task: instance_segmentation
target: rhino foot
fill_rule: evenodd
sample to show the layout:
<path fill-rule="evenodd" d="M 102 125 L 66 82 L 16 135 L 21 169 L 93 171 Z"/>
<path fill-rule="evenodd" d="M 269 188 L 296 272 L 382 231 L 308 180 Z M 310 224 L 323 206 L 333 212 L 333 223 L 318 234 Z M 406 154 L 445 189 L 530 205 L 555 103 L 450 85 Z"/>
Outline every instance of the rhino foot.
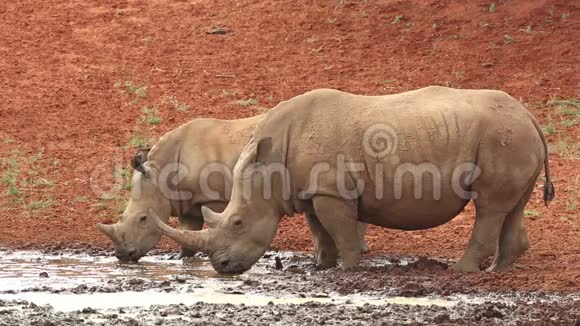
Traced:
<path fill-rule="evenodd" d="M 366 242 L 364 241 L 362 241 L 361 244 L 361 253 L 366 253 L 370 252 L 370 250 Z"/>
<path fill-rule="evenodd" d="M 494 262 L 490 267 L 486 269 L 486 272 L 505 272 L 509 271 L 513 269 L 513 264 L 509 263 L 510 264 L 506 264 L 498 263 Z"/>
<path fill-rule="evenodd" d="M 456 272 L 465 273 L 476 273 L 481 271 L 479 267 L 479 266 L 472 264 L 467 264 L 461 261 L 459 261 L 450 267 L 450 269 Z"/>

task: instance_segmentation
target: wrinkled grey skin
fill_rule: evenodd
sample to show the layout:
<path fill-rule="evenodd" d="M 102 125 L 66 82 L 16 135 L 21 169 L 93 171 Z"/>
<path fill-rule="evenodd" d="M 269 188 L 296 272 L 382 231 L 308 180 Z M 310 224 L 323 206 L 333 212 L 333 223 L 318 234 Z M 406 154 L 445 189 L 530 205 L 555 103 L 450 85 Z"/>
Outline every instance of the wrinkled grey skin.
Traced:
<path fill-rule="evenodd" d="M 522 105 L 504 92 L 492 90 L 459 90 L 434 86 L 403 93 L 384 96 L 361 96 L 328 89 L 316 90 L 283 102 L 268 112 L 256 127 L 253 137 L 242 152 L 234 170 L 232 196 L 230 202 L 221 214 L 203 206 L 202 212 L 210 228 L 202 231 L 176 231 L 158 219 L 153 220 L 163 232 L 184 246 L 208 253 L 215 269 L 222 273 L 241 273 L 249 269 L 264 253 L 273 239 L 281 216 L 305 211 L 317 242 L 319 265 L 335 265 L 338 252 L 342 257 L 342 267 L 346 269 L 358 266 L 360 258 L 356 222 L 363 222 L 393 229 L 418 230 L 436 227 L 454 218 L 473 199 L 476 210 L 475 224 L 464 256 L 452 267 L 458 272 L 476 272 L 485 258 L 495 254 L 495 259 L 488 271 L 505 271 L 511 268 L 515 259 L 527 250 L 528 242 L 523 213 L 541 170 L 545 169 L 544 199 L 546 204 L 555 197 L 548 167 L 546 142 L 536 121 Z M 380 156 L 366 148 L 367 132 L 378 124 L 388 125 L 395 132 L 396 144 L 386 155 Z M 399 167 L 416 166 L 427 162 L 439 172 L 439 197 L 434 196 L 436 184 L 424 179 L 415 187 L 415 177 L 396 178 Z M 338 160 L 339 155 L 349 162 L 363 163 L 364 169 L 340 174 Z M 311 185 L 311 171 L 322 162 L 330 164 L 330 172 L 319 177 L 315 188 Z M 273 199 L 265 199 L 262 194 L 266 184 L 260 173 L 271 175 Z M 454 181 L 453 175 L 459 165 L 465 163 L 470 167 L 462 182 Z M 343 180 L 347 188 L 358 191 L 353 198 L 340 191 Z M 270 173 L 276 165 L 287 168 L 288 175 Z M 376 183 L 383 184 L 383 196 L 377 196 Z M 363 189 L 355 187 L 360 180 L 366 185 Z M 290 197 L 283 196 L 283 189 L 289 189 Z M 243 195 L 243 190 L 250 190 L 251 198 Z"/>
<path fill-rule="evenodd" d="M 99 224 L 98 228 L 114 242 L 116 258 L 125 261 L 137 261 L 156 245 L 162 234 L 148 216 L 148 210 L 153 209 L 162 221 L 167 222 L 170 216 L 177 216 L 182 230 L 201 230 L 204 220 L 201 211 L 202 206 L 210 207 L 214 210 L 221 211 L 225 208 L 230 197 L 231 183 L 225 180 L 226 173 L 210 173 L 207 185 L 213 193 L 204 192 L 205 180 L 202 175 L 204 168 L 217 163 L 231 172 L 241 152 L 250 138 L 256 124 L 264 115 L 238 120 L 196 119 L 166 134 L 149 150 L 139 152 L 131 162 L 135 170 L 132 179 L 132 189 L 128 204 L 117 223 L 110 225 Z M 171 168 L 175 163 L 179 163 L 180 180 L 177 186 L 168 186 L 177 191 L 181 199 L 169 198 L 163 191 L 171 181 L 173 174 L 164 174 L 164 168 Z M 196 251 L 183 246 L 179 257 L 189 257 L 194 255 Z M 367 225 L 361 225 L 360 229 L 361 245 L 363 251 L 369 250 L 364 241 L 364 231 Z M 212 193 L 220 195 L 216 200 Z"/>

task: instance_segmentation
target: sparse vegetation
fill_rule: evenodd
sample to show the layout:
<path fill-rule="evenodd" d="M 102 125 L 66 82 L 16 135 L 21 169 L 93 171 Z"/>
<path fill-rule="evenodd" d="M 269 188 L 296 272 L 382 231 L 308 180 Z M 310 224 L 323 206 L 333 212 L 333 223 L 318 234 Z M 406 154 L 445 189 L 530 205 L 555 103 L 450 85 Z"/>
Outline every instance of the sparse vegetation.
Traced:
<path fill-rule="evenodd" d="M 488 10 L 490 13 L 494 13 L 496 9 L 495 3 L 491 3 L 488 8 Z"/>
<path fill-rule="evenodd" d="M 234 97 L 238 95 L 238 91 L 234 89 L 234 90 L 223 89 L 222 92 L 222 96 L 225 97 Z"/>
<path fill-rule="evenodd" d="M 403 20 L 404 20 L 404 16 L 400 15 L 397 15 L 391 22 L 392 25 L 397 24 Z"/>
<path fill-rule="evenodd" d="M 563 158 L 572 160 L 576 160 L 580 159 L 580 143 L 572 141 L 569 137 L 564 138 L 566 139 L 561 140 L 554 144 L 549 144 L 550 153 L 557 153 Z"/>
<path fill-rule="evenodd" d="M 28 203 L 27 207 L 32 210 L 36 210 L 43 209 L 47 208 L 55 204 L 54 200 L 50 199 L 44 199 L 42 200 L 36 201 L 32 201 Z"/>
<path fill-rule="evenodd" d="M 76 196 L 73 198 L 73 202 L 88 202 L 88 198 L 85 196 Z"/>
<path fill-rule="evenodd" d="M 173 106 L 176 111 L 185 112 L 189 111 L 190 107 L 185 103 L 183 103 L 179 102 L 175 96 L 165 96 L 161 99 L 162 104 L 168 104 L 172 106 Z"/>
<path fill-rule="evenodd" d="M 161 119 L 159 116 L 159 109 L 157 105 L 153 105 L 151 106 L 144 106 L 142 110 L 143 116 L 143 120 L 147 123 L 151 125 L 158 125 L 161 123 Z"/>
<path fill-rule="evenodd" d="M 124 83 L 120 82 L 115 83 L 114 86 L 116 88 L 122 88 L 127 92 L 134 95 L 135 99 L 131 102 L 133 103 L 139 100 L 145 99 L 147 95 L 147 86 L 145 85 L 137 86 L 131 81 L 125 81 Z"/>
<path fill-rule="evenodd" d="M 243 107 L 245 107 L 254 106 L 258 104 L 258 103 L 257 99 L 253 98 L 248 98 L 250 99 L 244 99 L 236 101 L 237 104 Z"/>
<path fill-rule="evenodd" d="M 2 185 L 6 187 L 7 193 L 13 197 L 15 201 L 22 201 L 22 192 L 20 188 L 18 180 L 18 176 L 20 172 L 18 161 L 21 152 L 17 149 L 11 151 L 9 158 L 0 158 L 0 165 L 2 168 L 3 172 L 1 176 L 1 181 Z"/>
<path fill-rule="evenodd" d="M 532 27 L 533 26 L 529 25 L 524 29 L 520 29 L 520 31 L 522 31 L 528 34 L 531 34 L 533 32 Z"/>
<path fill-rule="evenodd" d="M 561 121 L 562 126 L 569 128 L 577 125 L 578 123 L 576 119 L 565 119 Z"/>
<path fill-rule="evenodd" d="M 567 211 L 569 212 L 576 211 L 577 208 L 577 204 L 575 200 L 571 199 L 569 199 L 567 203 L 566 210 Z"/>
<path fill-rule="evenodd" d="M 549 135 L 553 135 L 556 131 L 555 127 L 553 123 L 554 122 L 550 122 L 544 126 L 542 126 L 542 130 L 544 134 Z"/>
<path fill-rule="evenodd" d="M 132 176 L 131 168 L 127 167 L 125 168 L 119 168 L 114 171 L 114 178 L 116 181 L 120 181 L 122 189 L 127 190 L 131 189 L 131 174 Z"/>
<path fill-rule="evenodd" d="M 140 148 L 144 147 L 148 144 L 148 140 L 137 130 L 135 130 L 132 134 L 127 144 L 128 147 L 133 148 Z"/>
<path fill-rule="evenodd" d="M 531 209 L 529 210 L 525 210 L 524 212 L 524 216 L 527 217 L 534 219 L 540 216 L 540 214 L 537 210 Z"/>
<path fill-rule="evenodd" d="M 507 34 L 505 34 L 504 37 L 504 43 L 509 45 L 513 43 L 514 39 L 511 35 Z"/>

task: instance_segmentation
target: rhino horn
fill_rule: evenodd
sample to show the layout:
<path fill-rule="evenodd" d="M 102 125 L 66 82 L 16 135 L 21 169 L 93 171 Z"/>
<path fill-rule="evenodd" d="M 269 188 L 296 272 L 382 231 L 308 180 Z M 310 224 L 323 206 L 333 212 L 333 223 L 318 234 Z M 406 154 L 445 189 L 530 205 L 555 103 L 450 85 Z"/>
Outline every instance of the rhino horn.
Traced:
<path fill-rule="evenodd" d="M 161 232 L 169 237 L 181 245 L 187 248 L 196 251 L 208 252 L 207 246 L 209 237 L 209 230 L 206 229 L 199 231 L 177 230 L 164 223 L 155 212 L 153 209 L 149 209 L 149 215 L 157 227 Z"/>
<path fill-rule="evenodd" d="M 115 241 L 117 240 L 117 230 L 115 225 L 105 224 L 99 223 L 97 226 L 98 229 L 104 234 L 112 240 Z"/>
<path fill-rule="evenodd" d="M 209 208 L 205 206 L 201 206 L 201 210 L 205 223 L 210 227 L 216 227 L 219 223 L 221 220 L 221 216 L 217 213 L 213 211 Z"/>

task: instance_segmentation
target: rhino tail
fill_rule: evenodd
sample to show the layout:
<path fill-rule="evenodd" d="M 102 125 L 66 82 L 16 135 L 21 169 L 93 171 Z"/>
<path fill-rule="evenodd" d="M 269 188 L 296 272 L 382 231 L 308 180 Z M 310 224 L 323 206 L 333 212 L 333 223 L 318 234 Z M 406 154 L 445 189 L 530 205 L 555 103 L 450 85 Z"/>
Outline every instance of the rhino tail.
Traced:
<path fill-rule="evenodd" d="M 544 135 L 537 121 L 528 110 L 528 114 L 538 133 L 543 143 L 545 152 L 544 165 L 545 175 L 545 179 L 543 197 L 544 202 L 547 207 L 551 201 L 555 198 L 555 188 L 551 180 L 549 165 L 549 157 L 548 146 Z"/>

